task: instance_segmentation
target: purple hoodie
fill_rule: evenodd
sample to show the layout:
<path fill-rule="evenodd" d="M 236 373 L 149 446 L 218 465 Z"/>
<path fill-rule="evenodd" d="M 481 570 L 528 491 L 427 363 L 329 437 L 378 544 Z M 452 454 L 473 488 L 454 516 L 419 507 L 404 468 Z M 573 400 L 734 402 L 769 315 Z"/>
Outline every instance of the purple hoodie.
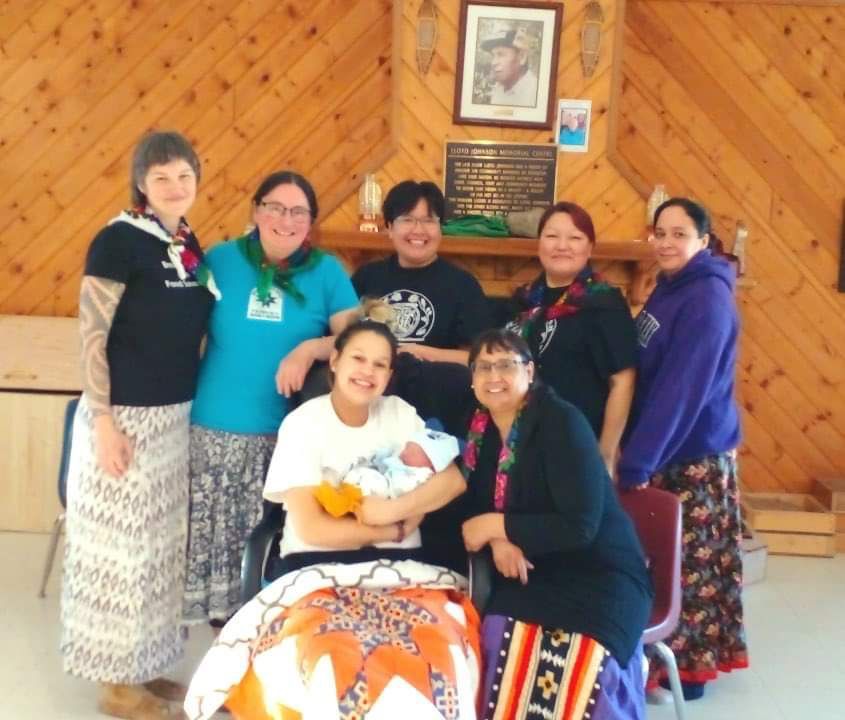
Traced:
<path fill-rule="evenodd" d="M 705 250 L 698 253 L 674 277 L 660 276 L 656 287 L 636 320 L 640 353 L 634 401 L 619 466 L 619 483 L 624 488 L 646 483 L 650 476 L 668 465 L 727 451 L 736 447 L 740 439 L 739 418 L 734 393 L 738 330 L 738 318 L 734 296 L 735 272 L 728 263 Z"/>

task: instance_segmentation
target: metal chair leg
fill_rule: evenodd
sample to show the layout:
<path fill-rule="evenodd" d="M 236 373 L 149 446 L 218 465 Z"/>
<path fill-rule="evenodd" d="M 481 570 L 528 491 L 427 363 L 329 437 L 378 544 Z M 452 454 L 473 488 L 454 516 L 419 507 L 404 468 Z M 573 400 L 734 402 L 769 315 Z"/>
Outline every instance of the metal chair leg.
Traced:
<path fill-rule="evenodd" d="M 676 716 L 678 720 L 685 720 L 685 704 L 681 682 L 675 657 L 671 650 L 665 643 L 659 641 L 652 644 L 666 664 L 669 683 L 673 696 Z"/>
<path fill-rule="evenodd" d="M 40 598 L 44 598 L 47 584 L 52 570 L 59 540 L 65 521 L 65 514 L 61 513 L 54 522 L 46 560 L 41 584 L 38 596 Z"/>

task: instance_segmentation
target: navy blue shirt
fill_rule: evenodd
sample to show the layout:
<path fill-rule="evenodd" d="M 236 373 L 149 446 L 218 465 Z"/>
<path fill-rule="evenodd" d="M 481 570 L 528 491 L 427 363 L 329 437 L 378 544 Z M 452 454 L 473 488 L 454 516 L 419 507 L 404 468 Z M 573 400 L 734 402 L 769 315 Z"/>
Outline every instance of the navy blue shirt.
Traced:
<path fill-rule="evenodd" d="M 487 300 L 479 283 L 469 272 L 441 258 L 422 268 L 403 268 L 395 254 L 385 259 L 372 262 L 360 267 L 353 275 L 352 282 L 359 296 L 382 299 L 393 307 L 396 314 L 396 337 L 401 342 L 417 342 L 442 349 L 454 349 L 469 346 L 476 335 L 491 326 Z"/>
<path fill-rule="evenodd" d="M 492 596 L 485 611 L 568 632 L 580 632 L 600 642 L 625 667 L 643 633 L 651 608 L 653 590 L 635 527 L 618 501 L 592 431 L 581 412 L 557 396 L 552 389 L 541 385 L 535 388 L 518 426 L 519 438 L 505 498 L 505 527 L 508 540 L 517 545 L 534 565 L 527 585 L 494 573 Z M 493 496 L 501 440 L 498 430 L 491 421 L 484 436 L 476 470 L 468 478 L 468 503 L 471 516 L 494 511 Z"/>
<path fill-rule="evenodd" d="M 92 241 L 86 260 L 85 275 L 115 280 L 126 286 L 114 316 L 107 343 L 107 355 L 111 385 L 111 405 L 156 406 L 186 402 L 194 397 L 199 360 L 199 350 L 214 299 L 210 292 L 191 279 L 181 280 L 169 259 L 166 242 L 127 223 L 117 222 L 102 229 Z"/>

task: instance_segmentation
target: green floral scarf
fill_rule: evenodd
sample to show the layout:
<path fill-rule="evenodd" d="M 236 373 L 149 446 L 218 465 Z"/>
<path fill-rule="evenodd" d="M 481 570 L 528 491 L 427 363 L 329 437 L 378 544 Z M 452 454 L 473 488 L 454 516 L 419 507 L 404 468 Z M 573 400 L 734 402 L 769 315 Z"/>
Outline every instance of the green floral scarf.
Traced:
<path fill-rule="evenodd" d="M 308 238 L 288 257 L 276 263 L 268 260 L 261 245 L 257 228 L 250 233 L 239 238 L 235 241 L 248 261 L 256 270 L 258 274 L 257 291 L 258 299 L 264 303 L 268 299 L 271 285 L 275 285 L 299 303 L 303 303 L 305 298 L 294 282 L 295 276 L 315 266 L 325 254 L 322 250 L 312 247 Z"/>

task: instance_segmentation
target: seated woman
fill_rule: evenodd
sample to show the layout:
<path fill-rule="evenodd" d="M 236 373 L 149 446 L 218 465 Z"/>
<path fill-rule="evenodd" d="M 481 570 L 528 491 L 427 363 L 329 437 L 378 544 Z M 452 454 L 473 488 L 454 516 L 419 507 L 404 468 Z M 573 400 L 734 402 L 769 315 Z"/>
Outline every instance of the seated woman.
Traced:
<path fill-rule="evenodd" d="M 639 720 L 645 717 L 643 663 L 640 638 L 649 615 L 653 593 L 641 549 L 632 524 L 617 500 L 592 430 L 580 411 L 534 380 L 535 368 L 526 342 L 507 330 L 495 330 L 482 334 L 474 343 L 469 357 L 475 395 L 480 405 L 472 417 L 464 455 L 468 484 L 468 503 L 472 517 L 462 525 L 467 550 L 478 551 L 489 545 L 496 568 L 482 629 L 485 674 L 482 688 L 481 717 L 518 719 L 540 717 L 571 720 Z"/>
<path fill-rule="evenodd" d="M 326 467 L 341 476 L 361 459 L 399 448 L 424 425 L 411 406 L 398 398 L 383 396 L 397 352 L 397 342 L 384 324 L 365 320 L 351 324 L 338 337 L 329 363 L 333 374 L 332 393 L 310 400 L 287 416 L 280 429 L 264 493 L 266 499 L 284 504 L 287 512 L 277 572 L 285 573 L 240 610 L 224 628 L 192 680 L 184 708 L 192 720 L 210 718 L 223 701 L 237 718 L 336 718 L 367 715 L 371 717 L 473 718 L 479 678 L 478 618 L 465 595 L 465 578 L 448 570 L 414 561 L 420 552 L 418 526 L 423 514 L 441 506 L 465 490 L 464 479 L 453 463 L 415 489 L 395 499 L 364 498 L 358 518 L 334 518 L 321 508 L 315 495 Z"/>

